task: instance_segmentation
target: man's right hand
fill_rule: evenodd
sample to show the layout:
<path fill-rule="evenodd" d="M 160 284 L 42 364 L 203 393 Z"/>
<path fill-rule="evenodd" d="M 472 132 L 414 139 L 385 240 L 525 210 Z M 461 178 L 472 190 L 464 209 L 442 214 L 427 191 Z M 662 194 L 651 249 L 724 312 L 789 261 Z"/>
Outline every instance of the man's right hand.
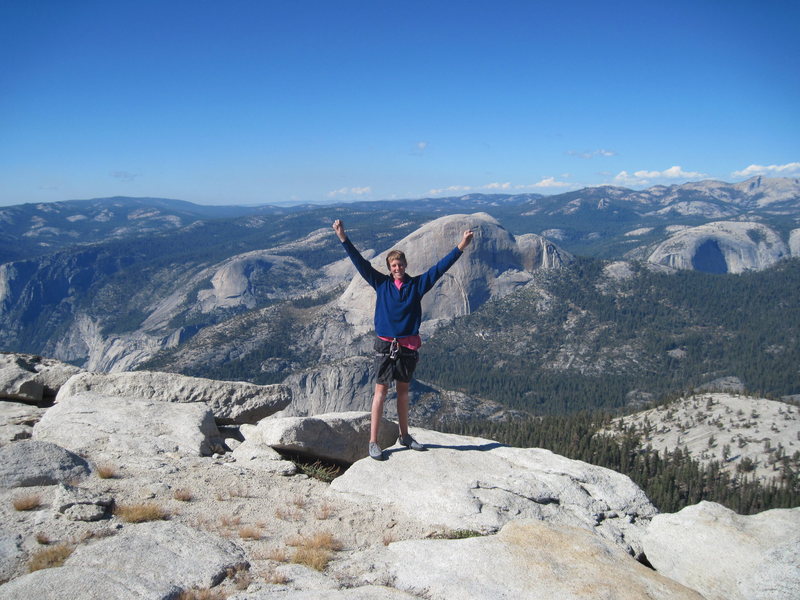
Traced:
<path fill-rule="evenodd" d="M 344 227 L 343 221 L 338 219 L 334 221 L 332 226 L 338 237 L 341 242 L 344 242 L 347 238 Z"/>

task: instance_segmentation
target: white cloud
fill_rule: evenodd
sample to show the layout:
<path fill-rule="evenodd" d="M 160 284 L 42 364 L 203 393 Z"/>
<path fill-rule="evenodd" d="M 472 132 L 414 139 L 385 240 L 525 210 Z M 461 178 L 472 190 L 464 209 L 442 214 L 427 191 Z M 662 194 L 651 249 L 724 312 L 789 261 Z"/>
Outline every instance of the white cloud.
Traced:
<path fill-rule="evenodd" d="M 529 187 L 542 188 L 556 188 L 571 187 L 572 184 L 565 182 L 561 182 L 557 181 L 554 177 L 546 177 Z"/>
<path fill-rule="evenodd" d="M 506 190 L 511 189 L 511 183 L 509 182 L 501 183 L 497 182 L 493 182 L 483 187 L 486 189 L 495 190 Z"/>
<path fill-rule="evenodd" d="M 332 198 L 340 196 L 362 196 L 368 194 L 372 192 L 371 187 L 344 187 L 337 190 L 330 191 L 327 195 Z"/>
<path fill-rule="evenodd" d="M 587 151 L 568 151 L 567 154 L 581 158 L 585 159 L 589 159 L 597 157 L 610 157 L 615 156 L 618 154 L 612 150 L 604 149 L 597 149 L 599 150 Z"/>
<path fill-rule="evenodd" d="M 631 174 L 626 171 L 622 171 L 614 177 L 614 181 L 619 184 L 626 185 L 646 185 L 650 183 L 654 180 L 673 179 L 688 179 L 705 177 L 706 175 L 700 172 L 684 171 L 682 167 L 676 165 L 662 171 L 654 171 L 640 170 Z"/>
<path fill-rule="evenodd" d="M 456 185 L 443 188 L 432 189 L 427 192 L 428 195 L 439 195 L 449 193 L 470 192 L 473 188 L 470 186 L 465 186 Z"/>
<path fill-rule="evenodd" d="M 771 165 L 765 166 L 752 164 L 740 171 L 736 171 L 731 174 L 738 178 L 745 178 L 757 175 L 786 175 L 800 172 L 800 162 L 793 162 L 782 165 Z"/>

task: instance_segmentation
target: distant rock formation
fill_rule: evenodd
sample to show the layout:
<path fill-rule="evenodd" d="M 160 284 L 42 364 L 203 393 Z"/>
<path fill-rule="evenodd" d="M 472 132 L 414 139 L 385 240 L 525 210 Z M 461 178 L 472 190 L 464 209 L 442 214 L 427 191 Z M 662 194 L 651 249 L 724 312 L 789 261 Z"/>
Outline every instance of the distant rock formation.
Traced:
<path fill-rule="evenodd" d="M 740 273 L 747 270 L 761 270 L 773 265 L 790 254 L 789 250 L 778 234 L 768 226 L 755 222 L 735 222 L 729 221 L 710 223 L 679 231 L 667 240 L 657 245 L 647 258 L 649 262 L 678 269 L 691 269 L 713 273 Z"/>

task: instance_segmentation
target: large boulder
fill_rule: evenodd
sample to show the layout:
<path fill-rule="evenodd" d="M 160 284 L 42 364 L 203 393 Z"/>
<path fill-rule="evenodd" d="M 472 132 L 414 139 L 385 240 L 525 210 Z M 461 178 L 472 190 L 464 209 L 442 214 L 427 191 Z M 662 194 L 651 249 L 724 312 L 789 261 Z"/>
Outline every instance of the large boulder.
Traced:
<path fill-rule="evenodd" d="M 680 599 L 703 600 L 699 594 L 649 569 L 635 560 L 614 544 L 583 529 L 533 520 L 520 520 L 507 523 L 497 535 L 456 540 L 414 540 L 391 543 L 383 550 L 371 550 L 370 570 L 360 576 L 365 580 L 378 583 L 386 582 L 403 591 L 432 600 L 483 600 L 491 598 L 524 598 L 528 600 L 594 600 L 598 598 L 613 598 L 621 600 Z M 338 568 L 346 571 L 352 565 L 343 565 Z M 358 557 L 362 565 L 365 557 Z"/>
<path fill-rule="evenodd" d="M 719 504 L 704 501 L 673 514 L 660 514 L 653 518 L 643 538 L 644 550 L 648 560 L 660 573 L 700 592 L 709 600 L 792 600 L 800 597 L 800 508 L 768 510 L 754 515 L 739 515 Z"/>
<path fill-rule="evenodd" d="M 71 566 L 63 566 L 56 568 L 49 568 L 35 571 L 14 579 L 2 586 L 3 597 L 9 600 L 64 600 L 65 598 L 87 600 L 174 600 L 180 597 L 181 589 L 174 585 L 160 583 L 145 579 L 122 570 L 119 571 Z"/>
<path fill-rule="evenodd" d="M 92 454 L 115 454 L 154 455 L 164 453 L 175 453 L 188 456 L 211 455 L 218 447 L 220 435 L 212 414 L 204 404 L 176 404 L 145 400 L 133 397 L 108 396 L 95 393 L 83 393 L 64 397 L 48 410 L 33 430 L 33 439 L 53 442 L 77 452 Z"/>
<path fill-rule="evenodd" d="M 250 451 L 250 447 L 267 447 L 284 452 L 314 457 L 336 462 L 353 463 L 367 456 L 370 433 L 370 412 L 345 412 L 318 415 L 310 417 L 276 417 L 263 420 L 255 426 L 243 427 L 242 432 L 246 440 L 234 452 L 235 456 Z M 396 443 L 398 432 L 396 424 L 384 418 L 381 424 L 378 441 L 382 448 L 386 448 Z"/>
<path fill-rule="evenodd" d="M 230 570 L 249 568 L 243 549 L 234 543 L 207 532 L 178 523 L 159 521 L 127 527 L 120 533 L 92 544 L 79 545 L 64 565 L 102 570 L 119 571 L 158 583 L 178 586 L 185 589 L 193 587 L 206 588 L 219 584 Z"/>
<path fill-rule="evenodd" d="M 628 477 L 611 470 L 566 458 L 546 450 L 507 447 L 490 440 L 419 430 L 415 437 L 427 447 L 427 452 L 418 452 L 399 447 L 388 450 L 388 464 L 362 459 L 331 483 L 329 493 L 385 506 L 389 505 L 429 526 L 450 529 L 468 529 L 488 533 L 497 531 L 510 520 L 525 518 L 545 520 L 555 524 L 581 527 L 599 534 L 616 543 L 630 553 L 638 555 L 641 551 L 640 537 L 645 525 L 657 511 L 644 494 Z"/>
<path fill-rule="evenodd" d="M 80 372 L 80 368 L 56 360 L 28 354 L 8 353 L 0 353 L 0 398 L 36 404 L 52 400 L 61 386 L 72 376 Z"/>
<path fill-rule="evenodd" d="M 91 474 L 91 467 L 85 459 L 62 447 L 48 441 L 34 440 L 23 440 L 0 448 L 0 488 L 55 485 L 80 479 Z"/>
<path fill-rule="evenodd" d="M 254 423 L 286 407 L 291 401 L 291 391 L 284 385 L 258 385 L 245 382 L 228 382 L 161 372 L 132 371 L 113 373 L 83 373 L 70 378 L 57 394 L 56 401 L 60 402 L 67 397 L 86 392 L 111 396 L 121 396 L 167 403 L 202 403 L 210 409 L 219 424 L 231 424 Z"/>

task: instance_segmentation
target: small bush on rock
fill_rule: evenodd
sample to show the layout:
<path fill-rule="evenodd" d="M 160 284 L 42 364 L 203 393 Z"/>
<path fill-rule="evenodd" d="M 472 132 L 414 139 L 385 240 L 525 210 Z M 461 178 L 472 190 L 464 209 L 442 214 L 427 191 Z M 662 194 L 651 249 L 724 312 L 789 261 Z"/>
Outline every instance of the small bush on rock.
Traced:
<path fill-rule="evenodd" d="M 29 573 L 48 568 L 52 568 L 61 566 L 74 550 L 73 546 L 64 543 L 41 549 L 34 553 L 31 557 L 28 564 Z"/>
<path fill-rule="evenodd" d="M 150 521 L 163 520 L 167 519 L 169 515 L 166 510 L 154 503 L 140 503 L 136 504 L 121 504 L 116 506 L 114 510 L 114 514 L 124 521 L 131 523 L 137 523 Z"/>
<path fill-rule="evenodd" d="M 40 496 L 37 494 L 29 494 L 24 496 L 20 496 L 13 499 L 13 506 L 18 511 L 27 511 L 39 508 L 42 504 Z"/>

